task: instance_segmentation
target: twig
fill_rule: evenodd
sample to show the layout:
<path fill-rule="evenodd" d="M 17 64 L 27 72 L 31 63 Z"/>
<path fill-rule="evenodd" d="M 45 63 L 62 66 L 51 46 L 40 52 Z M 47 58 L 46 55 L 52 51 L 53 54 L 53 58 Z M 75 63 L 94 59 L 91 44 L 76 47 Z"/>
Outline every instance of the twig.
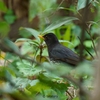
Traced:
<path fill-rule="evenodd" d="M 66 93 L 71 97 L 69 98 L 73 99 L 73 97 L 69 91 L 66 91 Z"/>
<path fill-rule="evenodd" d="M 95 52 L 97 57 L 98 57 L 98 56 L 95 44 L 90 32 L 91 31 L 86 30 L 86 31 L 90 36 L 93 46 Z"/>
<path fill-rule="evenodd" d="M 42 58 L 43 47 L 42 42 L 39 46 L 40 50 L 40 63 Z"/>
<path fill-rule="evenodd" d="M 93 55 L 85 48 L 84 48 L 89 54 L 93 59 L 94 59 Z M 77 38 L 80 40 L 81 43 L 80 37 Z"/>

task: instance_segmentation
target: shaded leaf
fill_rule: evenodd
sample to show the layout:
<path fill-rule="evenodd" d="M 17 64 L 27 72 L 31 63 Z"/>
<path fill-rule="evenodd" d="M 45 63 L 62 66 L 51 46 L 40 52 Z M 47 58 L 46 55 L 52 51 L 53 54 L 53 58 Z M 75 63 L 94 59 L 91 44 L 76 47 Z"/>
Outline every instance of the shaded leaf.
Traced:
<path fill-rule="evenodd" d="M 16 18 L 16 16 L 12 15 L 5 15 L 4 17 L 6 21 L 10 24 L 14 23 L 14 22 Z"/>
<path fill-rule="evenodd" d="M 19 53 L 19 49 L 10 39 L 6 38 L 3 40 L 4 45 L 13 50 L 14 52 Z"/>
<path fill-rule="evenodd" d="M 15 42 L 25 41 L 29 41 L 31 39 L 23 38 L 18 38 Z"/>
<path fill-rule="evenodd" d="M 30 43 L 26 42 L 25 41 L 21 47 L 21 54 L 24 55 L 30 53 L 34 51 L 33 46 L 30 45 Z"/>
<path fill-rule="evenodd" d="M 37 55 L 36 58 L 37 61 L 42 63 L 43 62 L 47 62 L 49 60 L 44 56 Z"/>
<path fill-rule="evenodd" d="M 47 13 L 51 11 L 53 7 L 55 7 L 56 3 L 56 0 L 50 0 L 48 4 L 48 0 L 43 0 L 41 3 L 41 0 L 30 0 L 29 13 L 29 21 L 33 21 L 32 20 L 36 15 L 41 16 L 42 15 L 43 16 L 47 15 Z M 44 11 L 44 15 L 43 13 Z M 53 6 L 53 5 L 54 5 L 55 6 Z M 34 9 L 34 10 L 33 11 L 33 9 Z M 47 12 L 46 13 L 46 11 L 47 11 Z M 41 13 L 42 13 L 42 14 L 41 15 Z"/>
<path fill-rule="evenodd" d="M 56 21 L 50 25 L 46 28 L 45 29 L 43 32 L 44 33 L 51 31 L 65 24 L 70 24 L 68 23 L 74 20 L 78 20 L 78 18 L 74 17 L 66 17 L 61 19 L 60 19 Z"/>
<path fill-rule="evenodd" d="M 36 30 L 31 28 L 27 28 L 21 27 L 19 30 L 21 34 L 28 34 L 29 36 L 32 35 L 37 39 L 39 40 L 38 34 L 39 36 L 40 32 L 36 31 Z"/>
<path fill-rule="evenodd" d="M 88 0 L 78 0 L 77 10 L 79 10 L 85 7 L 86 7 L 86 1 Z M 89 0 L 88 3 L 88 4 L 92 2 L 92 0 Z"/>

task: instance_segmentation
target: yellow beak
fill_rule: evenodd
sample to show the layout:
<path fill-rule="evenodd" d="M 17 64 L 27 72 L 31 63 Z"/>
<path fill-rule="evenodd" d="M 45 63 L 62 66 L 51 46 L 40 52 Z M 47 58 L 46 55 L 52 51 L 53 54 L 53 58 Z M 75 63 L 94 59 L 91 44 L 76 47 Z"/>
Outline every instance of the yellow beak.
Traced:
<path fill-rule="evenodd" d="M 38 36 L 38 37 L 44 40 L 45 38 L 41 35 Z"/>

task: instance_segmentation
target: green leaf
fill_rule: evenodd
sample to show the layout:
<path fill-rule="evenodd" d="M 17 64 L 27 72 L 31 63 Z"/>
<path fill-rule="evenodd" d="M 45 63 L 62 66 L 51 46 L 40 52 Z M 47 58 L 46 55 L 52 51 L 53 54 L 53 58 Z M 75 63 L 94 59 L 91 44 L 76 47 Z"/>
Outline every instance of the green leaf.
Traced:
<path fill-rule="evenodd" d="M 19 78 L 14 79 L 15 85 L 18 87 L 22 86 L 20 87 L 22 88 L 26 88 L 29 84 L 29 83 L 32 81 L 26 78 L 22 78 L 18 77 Z"/>
<path fill-rule="evenodd" d="M 16 17 L 13 12 L 14 11 L 10 9 L 9 8 L 4 16 L 4 19 L 10 24 L 14 23 L 14 22 L 16 18 Z"/>
<path fill-rule="evenodd" d="M 51 31 L 65 24 L 70 24 L 68 23 L 74 20 L 78 20 L 78 18 L 74 17 L 66 17 L 64 18 L 63 18 L 59 20 L 56 21 L 47 27 L 43 32 L 44 33 Z"/>
<path fill-rule="evenodd" d="M 1 67 L 0 70 L 0 80 L 5 80 L 6 81 L 12 78 L 11 77 L 10 75 L 9 77 L 10 73 L 8 76 L 8 72 L 6 68 L 5 70 L 5 67 Z"/>
<path fill-rule="evenodd" d="M 40 33 L 41 32 L 35 31 L 37 30 L 30 28 L 26 28 L 22 27 L 19 29 L 20 33 L 20 34 L 24 34 L 33 35 L 36 39 L 40 40 L 38 36 Z"/>
<path fill-rule="evenodd" d="M 32 86 L 36 85 L 39 81 L 38 79 L 31 81 L 30 84 Z"/>
<path fill-rule="evenodd" d="M 81 76 L 84 75 L 91 75 L 89 76 L 93 75 L 93 68 L 91 66 L 91 61 L 88 61 L 86 60 L 78 66 L 75 70 L 75 71 L 74 75 L 76 73 Z"/>
<path fill-rule="evenodd" d="M 72 67 L 66 64 L 58 63 L 55 64 L 51 62 L 52 63 L 44 62 L 43 65 L 45 69 L 46 70 L 50 71 L 48 72 L 52 74 L 51 77 L 53 75 L 62 76 L 63 76 L 69 73 L 72 69 Z M 53 76 L 53 77 L 54 77 L 55 76 Z"/>
<path fill-rule="evenodd" d="M 89 48 L 90 48 L 94 45 L 93 44 L 91 40 L 88 40 L 84 42 L 84 45 Z"/>
<path fill-rule="evenodd" d="M 41 73 L 39 76 L 40 81 L 44 83 L 48 86 L 55 91 L 56 91 L 57 94 L 60 100 L 66 100 L 66 98 L 65 91 L 66 91 L 69 84 L 66 84 L 58 82 L 57 84 L 56 80 L 54 83 L 53 79 L 54 78 L 49 76 L 48 78 L 47 75 L 45 75 Z"/>
<path fill-rule="evenodd" d="M 59 40 L 60 43 L 66 43 L 74 47 L 74 44 L 72 42 L 65 40 Z"/>
<path fill-rule="evenodd" d="M 71 25 L 68 25 L 68 26 L 64 35 L 63 34 L 63 39 L 66 40 L 70 41 L 71 33 Z M 68 46 L 68 43 L 62 43 L 66 46 Z"/>
<path fill-rule="evenodd" d="M 71 100 L 80 100 L 79 97 L 76 97 Z"/>
<path fill-rule="evenodd" d="M 89 21 L 88 23 L 90 24 L 99 26 L 99 24 L 97 22 L 93 21 Z"/>
<path fill-rule="evenodd" d="M 53 7 L 57 7 L 55 6 L 56 4 L 56 0 L 49 0 L 49 2 L 48 4 L 48 0 L 43 0 L 41 3 L 41 0 L 30 0 L 29 7 L 29 21 L 33 21 L 32 20 L 37 14 L 40 18 L 40 16 L 44 16 L 43 17 L 47 15 L 48 11 L 50 12 L 51 11 Z M 46 13 L 46 11 L 47 11 L 47 12 Z M 41 15 L 41 13 L 42 13 L 42 14 Z"/>
<path fill-rule="evenodd" d="M 14 52 L 19 53 L 19 49 L 12 41 L 7 38 L 6 38 L 3 40 L 4 44 L 5 45 L 12 49 Z"/>
<path fill-rule="evenodd" d="M 29 11 L 29 21 L 33 21 L 31 20 L 37 15 L 38 11 L 38 7 L 36 7 L 36 3 L 35 2 L 37 1 L 31 0 L 30 0 Z M 34 10 L 33 11 L 33 9 L 34 9 Z"/>
<path fill-rule="evenodd" d="M 42 91 L 42 95 L 45 97 L 58 97 L 56 92 L 52 89 L 47 89 L 49 90 L 44 90 Z"/>
<path fill-rule="evenodd" d="M 0 1 L 0 11 L 5 12 L 7 12 L 7 8 L 3 1 Z"/>
<path fill-rule="evenodd" d="M 35 82 L 37 83 L 32 86 L 28 87 L 28 90 L 33 93 L 35 92 L 39 93 L 43 90 L 51 89 L 50 88 L 50 87 L 44 83 L 39 81 L 37 82 Z"/>
<path fill-rule="evenodd" d="M 14 22 L 16 18 L 16 16 L 12 15 L 5 15 L 4 17 L 6 21 L 10 24 L 14 23 Z"/>
<path fill-rule="evenodd" d="M 0 21 L 0 36 L 3 37 L 7 36 L 8 32 L 10 31 L 10 27 L 8 23 L 4 21 Z"/>
<path fill-rule="evenodd" d="M 33 65 L 33 66 L 28 62 L 25 60 L 21 61 L 23 62 L 18 62 L 16 63 L 18 70 L 19 68 L 19 73 L 20 71 L 23 75 L 24 76 L 26 77 L 27 76 L 37 75 L 40 71 L 41 73 L 41 69 L 37 68 L 34 67 L 37 65 Z"/>
<path fill-rule="evenodd" d="M 36 96 L 34 100 L 59 100 L 61 99 L 57 99 L 59 98 L 54 96 L 55 97 L 46 97 L 39 95 L 37 96 Z"/>
<path fill-rule="evenodd" d="M 78 0 L 77 10 L 79 10 L 85 7 L 86 7 L 86 1 L 88 0 Z M 92 2 L 92 0 L 89 0 L 88 3 L 88 4 Z"/>
<path fill-rule="evenodd" d="M 21 54 L 24 55 L 26 54 L 34 51 L 33 46 L 31 46 L 29 42 L 24 42 L 21 49 Z"/>
<path fill-rule="evenodd" d="M 30 41 L 30 39 L 24 38 L 19 38 L 14 42 L 26 41 Z"/>

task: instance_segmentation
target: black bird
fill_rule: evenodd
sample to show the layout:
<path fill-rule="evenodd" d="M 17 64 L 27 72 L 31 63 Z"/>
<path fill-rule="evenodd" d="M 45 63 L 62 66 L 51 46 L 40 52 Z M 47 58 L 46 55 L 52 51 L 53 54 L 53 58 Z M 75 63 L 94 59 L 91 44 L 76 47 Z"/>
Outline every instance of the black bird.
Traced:
<path fill-rule="evenodd" d="M 43 38 L 46 43 L 48 49 L 48 53 L 51 60 L 63 62 L 74 66 L 78 64 L 79 62 L 79 56 L 71 50 L 68 48 L 59 43 L 59 42 L 56 36 L 54 35 L 56 34 L 50 33 L 47 34 L 43 36 L 38 36 L 41 38 Z"/>

